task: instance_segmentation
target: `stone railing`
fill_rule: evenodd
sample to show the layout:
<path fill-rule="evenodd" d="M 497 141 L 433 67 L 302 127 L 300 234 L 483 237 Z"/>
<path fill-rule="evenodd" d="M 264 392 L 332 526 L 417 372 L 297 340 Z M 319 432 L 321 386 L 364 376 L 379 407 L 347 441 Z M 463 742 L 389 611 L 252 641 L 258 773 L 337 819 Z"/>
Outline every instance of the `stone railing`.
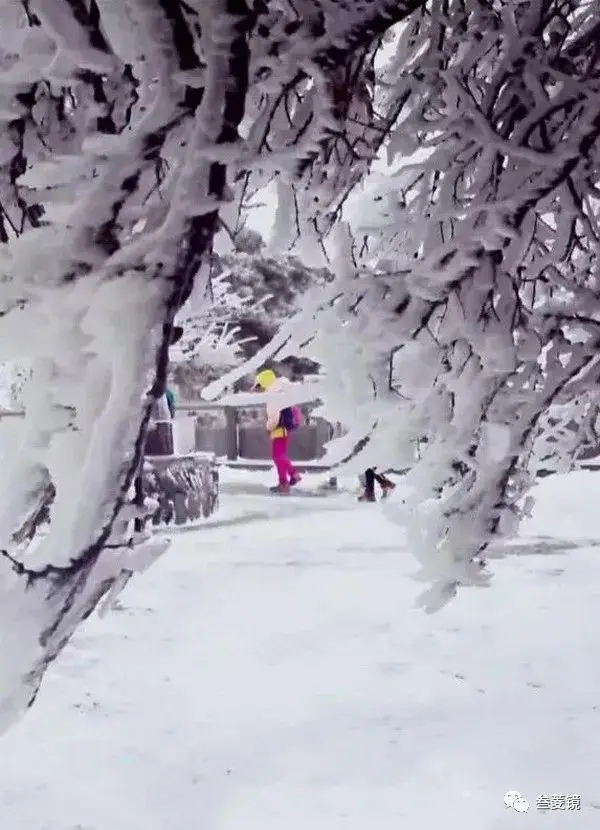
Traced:
<path fill-rule="evenodd" d="M 258 404 L 236 408 L 208 402 L 189 402 L 178 404 L 176 408 L 175 431 L 175 443 L 180 451 L 191 450 L 214 453 L 216 457 L 231 465 L 241 466 L 245 462 L 270 462 L 271 450 L 262 415 L 265 406 Z M 342 426 L 338 424 L 333 425 L 321 418 L 312 418 L 309 414 L 314 405 L 303 408 L 305 415 L 305 423 L 290 435 L 290 456 L 295 462 L 316 464 L 325 453 L 325 444 L 334 437 L 342 433 Z"/>
<path fill-rule="evenodd" d="M 271 467 L 271 451 L 269 439 L 264 426 L 264 404 L 254 404 L 241 407 L 224 406 L 217 402 L 193 401 L 177 403 L 175 420 L 158 423 L 153 433 L 149 434 L 146 451 L 148 456 L 189 456 L 195 454 L 215 457 L 217 464 L 252 469 Z M 326 442 L 343 433 L 342 424 L 332 424 L 319 417 L 310 417 L 317 402 L 304 406 L 305 423 L 290 435 L 290 456 L 299 468 L 327 471 L 329 466 L 318 463 L 324 455 Z M 0 410 L 0 419 L 4 431 L 23 415 L 22 411 Z"/>
<path fill-rule="evenodd" d="M 149 497 L 158 505 L 149 518 L 154 527 L 185 524 L 208 518 L 218 509 L 219 488 L 218 463 L 214 453 L 191 450 L 186 452 L 177 451 L 174 438 L 173 421 L 156 423 L 155 428 L 148 431 L 144 462 L 135 483 L 137 505 L 145 497 Z M 55 495 L 54 487 L 50 481 L 47 487 L 33 496 L 31 509 L 22 526 L 17 532 L 15 541 L 31 540 L 40 526 L 51 520 L 52 505 Z M 0 409 L 0 456 L 2 449 L 2 441 L 18 440 L 19 421 L 24 415 L 23 411 Z M 136 521 L 139 530 L 144 525 L 141 519 Z"/>

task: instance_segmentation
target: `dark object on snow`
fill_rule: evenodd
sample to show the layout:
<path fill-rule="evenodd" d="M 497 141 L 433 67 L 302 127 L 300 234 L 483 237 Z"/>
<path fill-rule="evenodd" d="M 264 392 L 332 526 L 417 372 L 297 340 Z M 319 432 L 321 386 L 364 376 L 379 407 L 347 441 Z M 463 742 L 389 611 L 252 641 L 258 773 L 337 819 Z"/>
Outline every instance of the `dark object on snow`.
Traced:
<path fill-rule="evenodd" d="M 382 497 L 385 498 L 388 496 L 390 491 L 394 489 L 396 485 L 389 479 L 385 475 L 377 473 L 374 468 L 368 468 L 365 472 L 363 477 L 364 491 L 359 497 L 359 501 L 376 502 L 375 491 L 375 481 L 378 482 L 382 490 Z"/>

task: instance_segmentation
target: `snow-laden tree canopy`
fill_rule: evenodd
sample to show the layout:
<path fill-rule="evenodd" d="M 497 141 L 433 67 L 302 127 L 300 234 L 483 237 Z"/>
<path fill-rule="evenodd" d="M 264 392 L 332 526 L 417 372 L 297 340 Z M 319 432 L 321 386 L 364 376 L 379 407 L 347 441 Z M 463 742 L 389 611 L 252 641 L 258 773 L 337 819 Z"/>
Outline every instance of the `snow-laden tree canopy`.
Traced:
<path fill-rule="evenodd" d="M 304 298 L 304 309 L 253 362 L 299 352 L 328 365 L 322 391 L 326 414 L 352 413 L 352 432 L 329 448 L 331 462 L 352 459 L 356 468 L 374 464 L 411 468 L 405 480 L 412 495 L 396 518 L 409 529 L 411 544 L 422 564 L 421 577 L 432 584 L 422 602 L 431 611 L 455 594 L 458 584 L 488 584 L 476 557 L 493 538 L 513 532 L 529 502 L 522 500 L 538 469 L 567 469 L 584 445 L 597 440 L 599 360 L 598 197 L 600 58 L 600 6 L 582 1 L 426 2 L 397 29 L 393 53 L 371 76 L 370 93 L 349 98 L 339 140 L 356 149 L 349 182 L 362 177 L 371 153 L 383 146 L 389 167 L 384 173 L 372 171 L 352 212 L 352 230 L 339 224 L 339 208 L 349 190 L 332 186 L 349 169 L 338 159 L 334 172 L 320 168 L 319 186 L 305 187 L 279 176 L 280 206 L 277 242 L 307 252 L 337 235 L 336 284 Z M 305 204 L 313 195 L 320 209 L 310 215 Z M 232 375 L 208 390 L 213 396 L 231 381 Z"/>
<path fill-rule="evenodd" d="M 353 436 L 372 434 L 360 462 L 410 463 L 416 503 L 431 494 L 427 538 L 412 533 L 428 579 L 435 581 L 430 608 L 477 575 L 468 563 L 491 537 L 510 528 L 545 426 L 563 423 L 552 407 L 560 403 L 583 430 L 593 423 L 597 377 L 597 298 L 598 41 L 600 12 L 591 0 L 19 0 L 0 0 L 0 361 L 20 361 L 34 368 L 25 392 L 23 429 L 5 452 L 0 520 L 1 725 L 34 698 L 44 671 L 85 616 L 132 568 L 137 542 L 125 533 L 130 485 L 139 467 L 149 407 L 165 386 L 171 327 L 207 257 L 221 224 L 238 233 L 255 192 L 273 182 L 279 196 L 271 251 L 293 251 L 309 265 L 322 265 L 328 255 L 338 281 L 306 298 L 302 314 L 280 333 L 267 352 L 288 348 L 330 365 L 323 395 L 337 418 L 354 413 Z M 345 204 L 384 145 L 396 172 L 370 178 L 353 235 L 340 222 Z M 23 548 L 19 532 L 50 482 L 56 490 L 49 533 Z M 395 55 L 380 72 L 376 58 L 388 41 L 395 43 Z"/>
<path fill-rule="evenodd" d="M 332 114 L 349 72 L 362 83 L 362 61 L 372 54 L 385 30 L 419 6 L 418 2 L 287 3 L 235 0 L 0 0 L 0 361 L 30 364 L 34 374 L 23 395 L 26 412 L 18 438 L 5 448 L 0 523 L 1 544 L 0 599 L 2 631 L 0 707 L 2 726 L 33 700 L 46 666 L 60 651 L 82 619 L 133 570 L 157 555 L 156 547 L 128 535 L 130 486 L 139 468 L 150 407 L 165 385 L 171 328 L 219 228 L 219 213 L 238 232 L 235 204 L 262 178 L 281 172 L 300 184 L 337 167 L 329 155 L 338 149 L 335 123 L 343 124 L 344 113 Z M 49 532 L 25 545 L 22 527 L 30 525 L 50 485 L 56 491 Z"/>
<path fill-rule="evenodd" d="M 171 374 L 183 401 L 201 400 L 203 388 L 230 368 L 242 364 L 268 343 L 286 321 L 302 307 L 303 296 L 307 289 L 326 285 L 333 277 L 326 269 L 307 268 L 297 258 L 284 256 L 265 257 L 255 249 L 253 253 L 242 251 L 213 256 L 209 262 L 213 272 L 208 285 L 201 279 L 196 282 L 196 288 L 178 316 L 178 322 L 184 329 L 183 337 L 170 354 Z M 286 372 L 296 377 L 317 373 L 319 367 L 312 361 L 292 355 L 285 360 Z M 247 374 L 240 382 L 250 389 L 255 379 Z"/>

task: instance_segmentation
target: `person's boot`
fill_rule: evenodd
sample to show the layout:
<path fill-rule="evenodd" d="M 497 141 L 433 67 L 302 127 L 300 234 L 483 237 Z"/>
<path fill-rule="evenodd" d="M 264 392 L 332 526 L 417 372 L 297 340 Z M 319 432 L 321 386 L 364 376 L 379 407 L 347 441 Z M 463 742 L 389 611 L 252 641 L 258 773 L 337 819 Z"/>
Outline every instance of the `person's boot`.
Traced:
<path fill-rule="evenodd" d="M 297 473 L 290 478 L 289 486 L 292 487 L 298 484 L 302 480 L 302 476 L 298 473 Z"/>
<path fill-rule="evenodd" d="M 269 488 L 271 493 L 282 495 L 288 495 L 290 490 L 290 486 L 286 484 L 278 484 Z"/>
<path fill-rule="evenodd" d="M 381 483 L 382 495 L 382 499 L 386 499 L 393 490 L 395 489 L 396 485 L 395 483 L 385 478 L 385 481 Z"/>
<path fill-rule="evenodd" d="M 359 495 L 358 500 L 360 502 L 370 502 L 372 503 L 376 501 L 375 493 L 370 493 L 365 490 Z"/>

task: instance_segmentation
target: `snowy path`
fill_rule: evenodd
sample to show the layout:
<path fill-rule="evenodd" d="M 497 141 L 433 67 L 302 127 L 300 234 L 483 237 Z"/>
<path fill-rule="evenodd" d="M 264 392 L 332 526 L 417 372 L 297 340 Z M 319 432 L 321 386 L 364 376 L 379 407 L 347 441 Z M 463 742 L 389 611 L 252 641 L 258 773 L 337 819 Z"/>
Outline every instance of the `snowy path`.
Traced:
<path fill-rule="evenodd" d="M 125 591 L 121 610 L 89 622 L 49 675 L 34 710 L 0 742 L 0 828 L 10 830 L 437 830 L 441 825 L 469 830 L 509 830 L 514 827 L 589 830 L 600 821 L 599 761 L 600 675 L 596 660 L 600 593 L 600 553 L 592 547 L 596 498 L 582 499 L 581 479 L 565 478 L 547 485 L 536 519 L 528 528 L 543 555 L 512 556 L 496 563 L 492 590 L 464 590 L 457 601 L 431 618 L 411 606 L 421 587 L 410 579 L 416 562 L 402 547 L 401 533 L 372 506 L 357 506 L 350 496 L 268 502 L 264 496 L 232 496 L 212 525 L 201 531 L 175 534 L 172 552 Z M 582 811 L 542 814 L 533 806 L 539 794 L 580 794 Z M 533 804 L 526 816 L 504 808 L 503 793 L 517 788 Z M 559 501 L 566 518 L 569 543 L 561 543 Z M 579 520 L 565 501 L 565 492 L 579 508 Z"/>

